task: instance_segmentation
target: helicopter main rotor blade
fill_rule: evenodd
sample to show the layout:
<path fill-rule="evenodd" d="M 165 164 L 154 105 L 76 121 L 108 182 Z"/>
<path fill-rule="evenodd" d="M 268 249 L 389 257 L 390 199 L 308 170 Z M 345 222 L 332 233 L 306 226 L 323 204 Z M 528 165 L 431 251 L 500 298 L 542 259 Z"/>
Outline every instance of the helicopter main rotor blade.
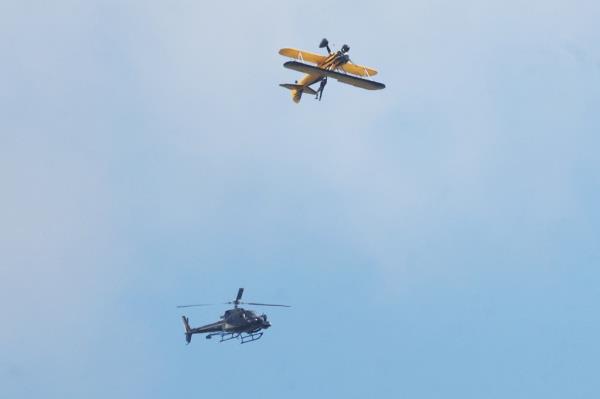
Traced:
<path fill-rule="evenodd" d="M 239 302 L 243 294 L 244 290 L 244 288 L 239 288 L 236 299 L 235 298 L 235 302 Z"/>
<path fill-rule="evenodd" d="M 178 305 L 175 307 L 179 308 L 196 307 L 207 306 L 211 306 L 220 305 L 222 304 L 208 303 L 204 303 L 202 304 L 198 304 L 182 305 Z M 223 303 L 226 304 L 228 303 Z"/>
<path fill-rule="evenodd" d="M 274 304 L 257 303 L 251 302 L 239 302 L 242 304 L 258 306 L 267 306 L 286 307 L 291 307 L 290 305 Z"/>
<path fill-rule="evenodd" d="M 292 307 L 288 305 L 276 304 L 267 304 L 263 303 L 245 302 L 240 301 L 244 292 L 244 288 L 239 288 L 237 294 L 235 301 L 230 301 L 222 303 L 204 303 L 198 304 L 182 305 L 178 305 L 177 308 L 200 307 L 204 306 L 225 305 L 234 305 L 235 308 L 237 308 L 239 304 L 243 304 L 261 306 L 265 306 L 288 307 Z"/>

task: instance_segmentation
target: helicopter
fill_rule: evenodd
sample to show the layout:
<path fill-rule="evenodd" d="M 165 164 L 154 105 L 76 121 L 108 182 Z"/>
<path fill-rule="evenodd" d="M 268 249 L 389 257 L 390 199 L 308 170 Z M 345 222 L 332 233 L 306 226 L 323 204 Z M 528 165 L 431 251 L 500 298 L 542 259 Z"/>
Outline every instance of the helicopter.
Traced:
<path fill-rule="evenodd" d="M 189 322 L 189 318 L 184 315 L 182 317 L 184 328 L 186 344 L 190 344 L 193 334 L 207 334 L 205 339 L 210 339 L 215 336 L 221 337 L 219 343 L 239 338 L 242 344 L 258 340 L 262 337 L 263 331 L 272 326 L 265 314 L 259 315 L 253 311 L 238 306 L 241 304 L 259 306 L 292 307 L 288 305 L 247 302 L 242 302 L 241 299 L 245 288 L 239 288 L 236 299 L 222 304 L 233 304 L 234 308 L 225 311 L 219 321 L 195 328 L 191 328 Z M 177 308 L 184 308 L 200 306 L 209 306 L 217 304 L 193 304 L 191 305 L 178 305 Z"/>

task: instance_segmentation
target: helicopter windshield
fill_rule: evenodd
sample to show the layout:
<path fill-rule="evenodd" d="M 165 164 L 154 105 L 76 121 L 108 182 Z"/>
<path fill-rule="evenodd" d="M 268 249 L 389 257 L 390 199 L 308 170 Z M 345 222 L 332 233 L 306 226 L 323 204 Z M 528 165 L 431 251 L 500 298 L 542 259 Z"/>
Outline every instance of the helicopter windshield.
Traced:
<path fill-rule="evenodd" d="M 245 317 L 246 319 L 250 319 L 257 318 L 258 317 L 255 312 L 247 310 L 246 312 L 245 310 Z"/>

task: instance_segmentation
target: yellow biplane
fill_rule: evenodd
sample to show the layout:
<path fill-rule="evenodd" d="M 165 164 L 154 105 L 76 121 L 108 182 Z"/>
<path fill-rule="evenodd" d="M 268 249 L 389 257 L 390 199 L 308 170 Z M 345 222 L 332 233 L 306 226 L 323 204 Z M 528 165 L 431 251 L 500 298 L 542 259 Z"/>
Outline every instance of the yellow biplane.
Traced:
<path fill-rule="evenodd" d="M 290 90 L 294 102 L 298 103 L 303 93 L 314 95 L 316 99 L 321 100 L 323 91 L 329 77 L 344 83 L 369 90 L 379 90 L 385 88 L 384 84 L 368 79 L 378 73 L 375 69 L 352 63 L 347 53 L 350 49 L 348 45 L 343 45 L 339 51 L 331 51 L 327 39 L 323 39 L 318 48 L 327 48 L 328 56 L 291 48 L 284 48 L 279 51 L 280 55 L 295 59 L 296 60 L 283 63 L 283 67 L 307 74 L 294 84 L 280 84 L 280 86 Z M 320 82 L 319 88 L 315 90 L 309 86 Z M 310 65 L 306 63 L 316 64 L 316 66 Z"/>

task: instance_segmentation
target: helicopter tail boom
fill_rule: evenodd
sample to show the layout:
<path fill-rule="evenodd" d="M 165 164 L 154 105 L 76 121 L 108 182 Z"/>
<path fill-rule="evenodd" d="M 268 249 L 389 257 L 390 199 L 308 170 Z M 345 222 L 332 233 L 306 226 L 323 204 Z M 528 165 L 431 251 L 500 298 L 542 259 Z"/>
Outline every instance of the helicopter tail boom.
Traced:
<path fill-rule="evenodd" d="M 185 337 L 187 345 L 188 344 L 191 342 L 192 334 L 191 329 L 189 324 L 189 320 L 186 316 L 182 316 L 182 320 L 184 325 Z"/>

